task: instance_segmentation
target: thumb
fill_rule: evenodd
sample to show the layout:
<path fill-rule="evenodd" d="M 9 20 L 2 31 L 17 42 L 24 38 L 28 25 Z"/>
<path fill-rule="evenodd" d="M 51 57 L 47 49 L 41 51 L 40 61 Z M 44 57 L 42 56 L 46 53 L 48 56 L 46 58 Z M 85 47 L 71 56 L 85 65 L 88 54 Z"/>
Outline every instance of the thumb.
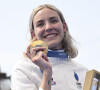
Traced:
<path fill-rule="evenodd" d="M 38 39 L 35 37 L 37 36 L 33 37 L 32 41 L 36 41 Z"/>

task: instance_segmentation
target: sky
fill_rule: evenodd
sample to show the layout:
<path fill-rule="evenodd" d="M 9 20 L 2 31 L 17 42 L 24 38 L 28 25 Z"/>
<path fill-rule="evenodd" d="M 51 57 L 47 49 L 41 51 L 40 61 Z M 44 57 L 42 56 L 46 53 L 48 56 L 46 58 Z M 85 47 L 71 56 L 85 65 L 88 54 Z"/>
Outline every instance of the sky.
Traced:
<path fill-rule="evenodd" d="M 28 46 L 30 38 L 30 34 L 28 24 L 29 26 L 29 18 L 31 13 L 33 9 L 39 5 L 49 3 L 47 4 L 52 4 L 54 5 L 61 10 L 66 20 L 67 26 L 68 24 L 69 31 L 73 38 L 75 39 L 76 43 L 75 43 L 78 49 L 79 53 L 77 57 L 74 60 L 82 64 L 88 68 L 89 70 L 94 69 L 95 69 L 98 71 L 100 71 L 100 28 L 100 0 L 1 0 L 3 1 L 0 0 L 0 63 L 1 71 L 7 73 L 8 76 L 11 75 L 12 70 L 17 61 L 19 61 L 21 56 L 23 56 L 23 52 L 25 52 L 27 46 Z"/>

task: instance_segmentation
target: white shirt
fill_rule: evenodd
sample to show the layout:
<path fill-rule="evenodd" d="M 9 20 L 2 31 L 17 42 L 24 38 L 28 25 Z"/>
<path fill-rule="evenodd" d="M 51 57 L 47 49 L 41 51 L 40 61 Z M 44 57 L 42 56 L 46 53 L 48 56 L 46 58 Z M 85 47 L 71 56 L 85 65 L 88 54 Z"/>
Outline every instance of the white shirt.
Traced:
<path fill-rule="evenodd" d="M 52 85 L 51 90 L 83 90 L 83 88 L 86 72 L 88 71 L 87 68 L 86 68 L 82 65 L 78 63 L 73 60 L 59 59 L 61 58 L 48 57 L 49 60 L 52 66 L 53 71 L 53 75 L 52 76 L 54 82 L 55 80 L 56 84 Z M 39 90 L 40 85 L 42 78 L 42 73 L 39 67 L 33 63 L 30 59 L 26 58 L 23 58 L 23 59 L 19 61 L 16 65 L 12 74 L 11 87 L 12 90 Z M 75 79 L 74 74 L 75 73 L 76 73 L 79 79 L 78 81 Z"/>

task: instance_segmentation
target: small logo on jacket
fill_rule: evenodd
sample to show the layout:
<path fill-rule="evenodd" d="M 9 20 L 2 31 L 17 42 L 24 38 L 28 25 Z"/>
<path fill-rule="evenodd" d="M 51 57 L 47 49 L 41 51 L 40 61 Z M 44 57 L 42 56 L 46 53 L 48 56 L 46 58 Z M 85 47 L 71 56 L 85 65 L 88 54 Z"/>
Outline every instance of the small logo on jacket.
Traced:
<path fill-rule="evenodd" d="M 79 78 L 76 72 L 74 72 L 74 76 L 76 80 L 76 82 L 77 88 L 81 89 L 82 87 L 82 85 L 80 81 L 79 83 Z"/>
<path fill-rule="evenodd" d="M 52 85 L 56 85 L 56 82 L 52 79 L 54 78 L 51 78 L 52 82 Z"/>

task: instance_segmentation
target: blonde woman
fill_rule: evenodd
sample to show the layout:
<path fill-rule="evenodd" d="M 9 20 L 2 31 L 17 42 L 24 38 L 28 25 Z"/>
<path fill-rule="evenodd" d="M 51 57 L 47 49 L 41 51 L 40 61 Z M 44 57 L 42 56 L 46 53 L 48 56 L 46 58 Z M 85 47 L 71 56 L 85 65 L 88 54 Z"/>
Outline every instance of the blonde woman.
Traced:
<path fill-rule="evenodd" d="M 12 78 L 11 89 L 14 90 L 83 90 L 84 81 L 87 70 L 84 66 L 71 59 L 74 58 L 77 56 L 78 52 L 76 48 L 73 43 L 73 39 L 70 34 L 68 28 L 67 24 L 65 20 L 61 11 L 54 6 L 49 4 L 44 4 L 46 5 L 41 5 L 34 9 L 31 14 L 29 24 L 29 28 L 31 35 L 31 37 L 32 41 L 39 40 L 40 40 L 44 41 L 47 45 L 49 50 L 47 55 L 42 51 L 45 50 L 45 47 L 37 47 L 32 49 L 32 53 L 30 53 L 30 45 L 29 45 L 25 54 L 27 55 L 27 58 L 24 58 L 16 65 L 12 74 Z M 38 50 L 38 54 L 37 52 Z"/>

